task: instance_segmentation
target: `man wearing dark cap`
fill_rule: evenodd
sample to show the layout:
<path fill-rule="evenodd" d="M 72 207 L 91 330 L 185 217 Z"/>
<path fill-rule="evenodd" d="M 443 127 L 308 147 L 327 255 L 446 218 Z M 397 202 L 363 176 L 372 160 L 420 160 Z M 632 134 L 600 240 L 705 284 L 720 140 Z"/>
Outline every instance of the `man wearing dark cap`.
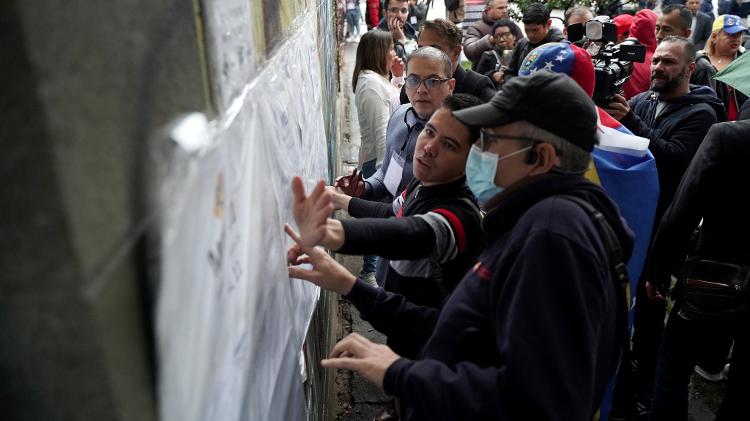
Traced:
<path fill-rule="evenodd" d="M 331 259 L 320 249 L 303 248 L 314 268 L 306 273 L 295 269 L 294 276 L 315 279 L 329 287 L 339 284 L 376 329 L 386 332 L 421 326 L 432 331 L 417 360 L 404 358 L 354 333 L 338 342 L 322 366 L 355 370 L 401 402 L 403 420 L 510 419 L 581 420 L 593 417 L 618 364 L 619 350 L 625 337 L 626 309 L 621 268 L 632 248 L 632 235 L 604 191 L 582 177 L 597 139 L 597 115 L 592 99 L 568 76 L 541 71 L 529 77 L 512 79 L 489 103 L 452 113 L 456 118 L 470 127 L 482 129 L 480 144 L 472 147 L 466 169 L 469 186 L 487 211 L 483 224 L 488 245 L 472 269 L 463 278 L 441 310 L 426 311 L 396 294 L 373 288 L 329 270 Z"/>

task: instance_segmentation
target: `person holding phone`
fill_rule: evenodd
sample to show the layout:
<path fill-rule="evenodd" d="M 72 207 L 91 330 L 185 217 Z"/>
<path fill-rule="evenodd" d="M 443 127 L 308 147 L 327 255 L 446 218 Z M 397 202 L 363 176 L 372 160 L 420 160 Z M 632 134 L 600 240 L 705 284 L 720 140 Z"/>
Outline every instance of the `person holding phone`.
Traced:
<path fill-rule="evenodd" d="M 517 40 L 521 39 L 523 36 L 519 27 L 511 19 L 499 19 L 494 24 L 489 39 L 492 49 L 484 52 L 479 61 L 476 71 L 489 77 L 493 82 L 497 89 L 502 85 L 504 72 L 511 57 Z"/>

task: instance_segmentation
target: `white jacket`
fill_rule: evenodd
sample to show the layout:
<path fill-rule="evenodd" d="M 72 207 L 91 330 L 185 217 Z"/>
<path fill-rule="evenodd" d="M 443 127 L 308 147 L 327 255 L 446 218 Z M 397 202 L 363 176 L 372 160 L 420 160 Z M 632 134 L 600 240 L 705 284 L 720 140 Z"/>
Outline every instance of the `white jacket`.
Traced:
<path fill-rule="evenodd" d="M 376 159 L 376 169 L 381 167 L 384 155 L 386 142 L 386 131 L 388 122 L 392 114 L 400 104 L 400 87 L 403 83 L 403 78 L 395 78 L 390 82 L 384 77 L 370 70 L 364 70 L 359 73 L 355 95 L 355 103 L 358 114 L 361 138 L 361 143 L 359 155 L 359 168 L 366 162 Z"/>

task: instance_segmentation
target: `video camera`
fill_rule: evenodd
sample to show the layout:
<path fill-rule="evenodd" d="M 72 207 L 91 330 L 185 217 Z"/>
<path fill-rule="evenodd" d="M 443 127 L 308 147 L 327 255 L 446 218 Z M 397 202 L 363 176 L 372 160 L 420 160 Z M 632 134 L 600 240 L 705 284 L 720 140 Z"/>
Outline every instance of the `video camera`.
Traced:
<path fill-rule="evenodd" d="M 632 74 L 633 62 L 644 62 L 647 48 L 634 38 L 628 38 L 620 44 L 615 44 L 617 36 L 617 28 L 608 16 L 597 16 L 584 24 L 580 23 L 571 25 L 567 27 L 569 41 L 582 45 L 591 55 L 595 71 L 595 87 L 593 99 L 598 106 L 605 106 L 614 101 L 614 93 L 622 93 L 622 87 Z"/>

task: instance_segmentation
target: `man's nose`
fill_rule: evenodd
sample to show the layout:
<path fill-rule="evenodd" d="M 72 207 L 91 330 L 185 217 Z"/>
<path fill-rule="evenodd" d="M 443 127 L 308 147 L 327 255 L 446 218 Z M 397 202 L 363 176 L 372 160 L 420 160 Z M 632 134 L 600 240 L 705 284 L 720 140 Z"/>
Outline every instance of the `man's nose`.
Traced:
<path fill-rule="evenodd" d="M 424 148 L 423 148 L 426 155 L 432 156 L 434 157 L 437 151 L 436 145 L 437 139 L 432 139 L 425 144 Z"/>

